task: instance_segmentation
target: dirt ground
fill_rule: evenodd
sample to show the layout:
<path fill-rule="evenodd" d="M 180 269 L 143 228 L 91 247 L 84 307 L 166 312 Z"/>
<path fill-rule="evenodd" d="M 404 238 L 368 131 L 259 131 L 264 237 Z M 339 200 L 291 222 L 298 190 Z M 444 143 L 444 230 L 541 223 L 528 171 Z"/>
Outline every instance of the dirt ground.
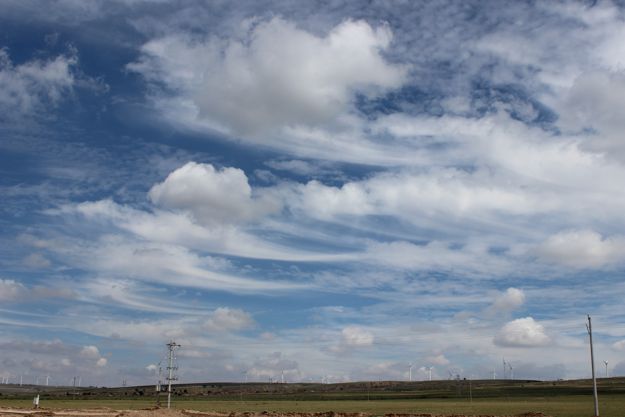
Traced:
<path fill-rule="evenodd" d="M 106 408 L 53 410 L 49 409 L 22 409 L 0 408 L 0 417 L 373 417 L 369 414 L 365 413 L 339 413 L 335 412 L 311 413 L 242 412 L 235 413 L 201 412 L 197 411 L 159 408 L 138 410 L 117 410 Z M 482 415 L 467 416 L 459 414 L 446 415 L 428 414 L 385 414 L 384 417 L 550 417 L 542 413 L 530 413 L 532 412 L 514 416 L 504 416 Z"/>

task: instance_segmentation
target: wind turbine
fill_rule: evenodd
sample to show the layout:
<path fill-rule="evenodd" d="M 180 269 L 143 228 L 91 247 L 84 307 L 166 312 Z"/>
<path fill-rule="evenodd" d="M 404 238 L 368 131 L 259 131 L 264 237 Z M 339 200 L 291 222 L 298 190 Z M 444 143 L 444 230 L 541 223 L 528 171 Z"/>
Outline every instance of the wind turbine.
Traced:
<path fill-rule="evenodd" d="M 504 357 L 503 360 L 503 377 L 504 381 L 506 378 L 507 364 Z"/>
<path fill-rule="evenodd" d="M 409 373 L 409 380 L 411 383 L 412 379 L 412 372 L 413 364 L 411 363 L 410 362 L 408 367 Z"/>
<path fill-rule="evenodd" d="M 49 385 L 50 376 L 48 374 L 46 377 L 46 386 L 50 386 Z"/>
<path fill-rule="evenodd" d="M 608 360 L 604 360 L 603 362 L 604 362 L 606 370 L 605 371 L 605 377 L 608 378 Z"/>
<path fill-rule="evenodd" d="M 513 368 L 511 363 L 509 361 L 508 364 L 510 372 L 510 378 L 511 380 L 514 379 Z"/>
<path fill-rule="evenodd" d="M 429 378 L 429 381 L 432 381 L 432 371 L 433 367 L 431 366 L 429 366 L 428 368 L 427 366 Z"/>

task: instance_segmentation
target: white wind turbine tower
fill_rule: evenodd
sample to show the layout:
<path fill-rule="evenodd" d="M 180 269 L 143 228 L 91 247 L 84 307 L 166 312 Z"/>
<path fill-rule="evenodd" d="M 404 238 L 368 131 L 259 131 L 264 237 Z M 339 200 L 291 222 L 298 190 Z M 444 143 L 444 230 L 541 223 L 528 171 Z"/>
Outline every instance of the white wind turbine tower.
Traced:
<path fill-rule="evenodd" d="M 432 371 L 433 367 L 432 366 L 428 366 L 430 367 L 427 367 L 428 371 L 429 381 L 432 381 Z"/>
<path fill-rule="evenodd" d="M 410 362 L 408 367 L 409 373 L 409 382 L 413 381 L 412 380 L 412 372 L 413 364 L 411 363 Z"/>
<path fill-rule="evenodd" d="M 507 364 L 505 360 L 505 358 L 503 358 L 503 379 L 505 380 L 506 378 Z"/>
<path fill-rule="evenodd" d="M 608 378 L 608 360 L 604 360 L 603 362 L 604 362 L 606 370 L 605 371 L 605 377 Z"/>
<path fill-rule="evenodd" d="M 510 372 L 510 378 L 511 380 L 514 379 L 513 368 L 511 363 L 509 361 L 508 364 Z"/>

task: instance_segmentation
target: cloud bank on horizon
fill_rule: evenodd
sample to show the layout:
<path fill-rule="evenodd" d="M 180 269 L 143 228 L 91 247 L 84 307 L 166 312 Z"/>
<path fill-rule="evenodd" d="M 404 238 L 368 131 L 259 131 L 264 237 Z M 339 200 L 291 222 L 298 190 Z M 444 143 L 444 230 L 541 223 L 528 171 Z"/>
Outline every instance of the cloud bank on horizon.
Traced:
<path fill-rule="evenodd" d="M 2 376 L 49 376 L 60 385 L 79 373 L 87 384 L 151 383 L 166 341 L 174 337 L 180 345 L 180 374 L 182 381 L 275 379 L 284 373 L 288 381 L 344 381 L 376 378 L 407 379 L 409 362 L 416 365 L 413 378 L 446 378 L 449 370 L 468 378 L 491 378 L 503 358 L 514 365 L 515 377 L 546 379 L 588 377 L 585 314 L 594 316 L 597 359 L 610 361 L 612 375 L 625 374 L 625 363 L 617 360 L 624 347 L 625 196 L 625 9 L 617 2 L 527 4 L 523 2 L 425 2 L 391 7 L 385 3 L 342 2 L 330 9 L 314 2 L 240 2 L 232 6 L 189 0 L 165 2 L 142 0 L 86 3 L 64 0 L 45 10 L 31 1 L 10 1 L 0 4 L 0 158 L 2 205 L 0 209 L 0 276 Z"/>

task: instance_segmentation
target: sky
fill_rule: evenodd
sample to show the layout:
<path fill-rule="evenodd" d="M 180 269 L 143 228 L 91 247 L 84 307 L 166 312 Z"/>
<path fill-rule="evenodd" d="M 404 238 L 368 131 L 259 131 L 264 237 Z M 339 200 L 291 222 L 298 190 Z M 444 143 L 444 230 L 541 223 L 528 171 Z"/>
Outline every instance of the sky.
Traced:
<path fill-rule="evenodd" d="M 592 315 L 598 375 L 625 375 L 625 136 L 625 6 L 622 2 L 424 1 L 314 1 L 4 0 L 0 6 L 0 374 L 11 381 L 69 383 L 78 375 L 83 385 L 153 384 L 168 340 L 183 345 L 177 353 L 179 382 L 267 380 L 284 378 L 290 381 L 421 380 L 431 377 L 554 379 L 590 377 L 586 314 Z"/>

